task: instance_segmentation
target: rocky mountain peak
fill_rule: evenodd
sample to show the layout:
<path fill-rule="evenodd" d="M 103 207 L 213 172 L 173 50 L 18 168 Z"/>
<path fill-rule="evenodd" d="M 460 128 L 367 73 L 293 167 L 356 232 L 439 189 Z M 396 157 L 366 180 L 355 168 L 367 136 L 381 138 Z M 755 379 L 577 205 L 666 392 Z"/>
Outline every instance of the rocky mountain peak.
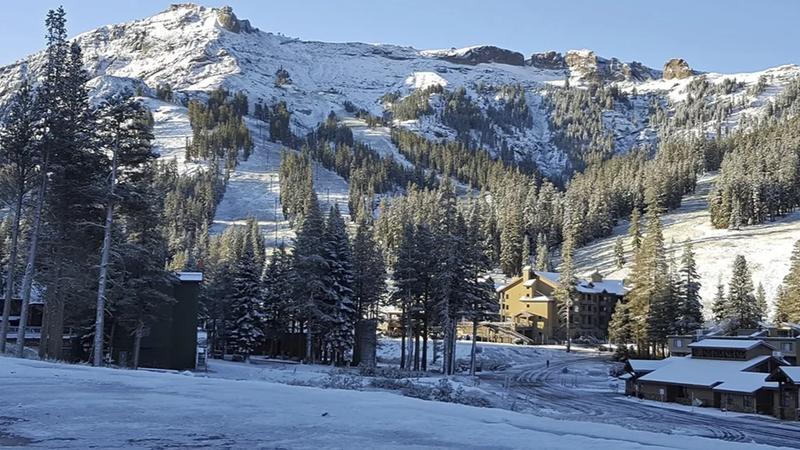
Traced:
<path fill-rule="evenodd" d="M 685 60 L 680 58 L 674 58 L 667 61 L 664 66 L 663 73 L 663 77 L 665 80 L 676 79 L 683 79 L 694 75 L 694 72 Z"/>
<path fill-rule="evenodd" d="M 481 45 L 459 49 L 454 48 L 447 50 L 438 50 L 422 51 L 423 55 L 445 60 L 452 63 L 459 64 L 475 65 L 483 63 L 497 63 L 518 66 L 523 66 L 525 62 L 524 56 L 518 52 L 489 45 Z"/>
<path fill-rule="evenodd" d="M 244 33 L 250 33 L 255 31 L 248 20 L 239 20 L 230 6 L 224 6 L 217 10 L 217 19 L 220 25 L 225 29 L 232 32 L 237 33 L 243 32 Z"/>
<path fill-rule="evenodd" d="M 564 60 L 564 56 L 560 53 L 555 51 L 548 51 L 546 52 L 536 53 L 532 54 L 528 64 L 534 67 L 546 70 L 562 70 L 567 68 Z"/>
<path fill-rule="evenodd" d="M 573 76 L 581 81 L 592 82 L 643 81 L 658 78 L 660 73 L 636 61 L 628 63 L 623 62 L 616 58 L 605 58 L 597 56 L 593 50 L 569 50 L 563 60 Z"/>

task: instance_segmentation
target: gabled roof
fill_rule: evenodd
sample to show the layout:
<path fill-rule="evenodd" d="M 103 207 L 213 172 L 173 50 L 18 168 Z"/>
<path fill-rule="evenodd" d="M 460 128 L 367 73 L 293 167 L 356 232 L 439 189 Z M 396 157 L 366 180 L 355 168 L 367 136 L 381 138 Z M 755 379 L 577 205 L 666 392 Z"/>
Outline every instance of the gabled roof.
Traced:
<path fill-rule="evenodd" d="M 780 366 L 778 372 L 774 372 L 768 379 L 773 380 L 784 380 L 780 375 L 784 375 L 791 383 L 796 384 L 800 384 L 800 367 L 796 366 Z"/>
<path fill-rule="evenodd" d="M 606 279 L 594 282 L 590 280 L 584 280 L 582 279 L 577 281 L 577 290 L 582 293 L 591 294 L 599 294 L 604 292 L 620 296 L 624 296 L 627 290 L 624 286 L 623 280 L 618 280 Z M 560 274 L 555 272 L 534 271 L 537 277 L 554 286 L 558 286 L 560 282 Z"/>
<path fill-rule="evenodd" d="M 514 277 L 510 282 L 504 285 L 496 287 L 496 292 L 501 292 L 517 284 L 522 281 L 522 277 Z"/>
<path fill-rule="evenodd" d="M 689 348 L 708 348 L 727 349 L 750 350 L 764 344 L 771 349 L 775 348 L 761 340 L 743 339 L 704 339 L 699 341 L 689 344 Z"/>
<path fill-rule="evenodd" d="M 714 391 L 746 393 L 750 394 L 764 388 L 778 388 L 778 382 L 766 381 L 768 374 L 756 372 L 739 372 L 727 378 L 724 382 L 713 388 Z"/>
<path fill-rule="evenodd" d="M 723 360 L 694 358 L 690 356 L 671 358 L 671 362 L 641 377 L 640 381 L 705 387 L 712 388 L 727 382 L 735 383 L 730 386 L 736 386 L 740 379 L 739 375 L 745 371 L 754 367 L 773 357 L 769 355 L 763 355 L 745 361 L 733 360 Z M 766 380 L 767 373 L 760 373 L 762 380 Z"/>

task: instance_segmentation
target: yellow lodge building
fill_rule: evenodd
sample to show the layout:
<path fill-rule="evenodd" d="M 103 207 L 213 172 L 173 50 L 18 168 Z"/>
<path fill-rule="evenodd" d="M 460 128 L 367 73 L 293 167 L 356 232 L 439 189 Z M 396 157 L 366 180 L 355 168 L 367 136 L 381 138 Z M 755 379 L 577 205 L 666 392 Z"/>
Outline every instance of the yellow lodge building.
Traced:
<path fill-rule="evenodd" d="M 553 272 L 534 271 L 530 266 L 525 266 L 522 276 L 513 278 L 509 283 L 497 289 L 501 319 L 504 324 L 516 332 L 529 338 L 534 343 L 544 344 L 553 343 L 566 337 L 559 321 L 557 304 L 553 294 L 559 283 L 560 274 Z M 624 280 L 616 280 L 604 279 L 599 272 L 595 272 L 587 279 L 576 282 L 577 297 L 570 312 L 572 337 L 603 341 L 607 339 L 607 328 L 617 301 L 623 299 L 627 290 L 624 285 Z"/>

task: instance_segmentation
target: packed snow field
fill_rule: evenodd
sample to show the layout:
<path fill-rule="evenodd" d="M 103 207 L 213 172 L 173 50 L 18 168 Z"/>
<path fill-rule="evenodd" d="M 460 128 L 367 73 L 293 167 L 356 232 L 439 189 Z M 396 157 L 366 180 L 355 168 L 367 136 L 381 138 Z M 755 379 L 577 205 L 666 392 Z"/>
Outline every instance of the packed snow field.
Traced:
<path fill-rule="evenodd" d="M 434 448 L 497 449 L 528 448 L 569 449 L 581 448 L 634 449 L 649 447 L 704 450 L 720 443 L 706 438 L 628 430 L 609 424 L 580 424 L 498 409 L 480 408 L 413 399 L 382 392 L 360 392 L 278 384 L 273 382 L 190 376 L 184 374 L 118 370 L 5 358 L 0 358 L 0 384 L 4 387 L 0 400 L 0 446 L 29 448 L 307 448 Z M 725 443 L 726 448 L 767 448 L 751 443 Z"/>
<path fill-rule="evenodd" d="M 668 252 L 679 262 L 684 243 L 688 241 L 693 244 L 702 285 L 700 293 L 707 311 L 710 311 L 719 276 L 726 285 L 731 275 L 732 265 L 736 255 L 744 255 L 752 272 L 754 284 L 763 283 L 769 304 L 773 307 L 776 289 L 788 272 L 792 247 L 800 237 L 800 212 L 795 212 L 772 222 L 754 226 L 744 226 L 739 230 L 716 229 L 712 227 L 708 207 L 708 196 L 713 186 L 715 174 L 703 176 L 699 181 L 695 193 L 684 198 L 681 207 L 663 216 L 664 237 Z M 597 269 L 610 278 L 624 278 L 628 276 L 633 259 L 632 246 L 627 233 L 629 222 L 623 221 L 614 230 L 612 236 L 598 240 L 576 251 L 576 262 L 580 272 L 589 272 Z M 618 236 L 625 236 L 626 264 L 620 271 L 615 268 L 613 249 Z"/>

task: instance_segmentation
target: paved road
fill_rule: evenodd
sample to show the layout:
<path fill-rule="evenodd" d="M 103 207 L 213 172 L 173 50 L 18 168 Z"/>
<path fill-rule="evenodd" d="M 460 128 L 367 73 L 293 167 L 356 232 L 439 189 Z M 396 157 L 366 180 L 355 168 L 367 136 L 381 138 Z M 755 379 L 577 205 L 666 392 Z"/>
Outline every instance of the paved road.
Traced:
<path fill-rule="evenodd" d="M 727 441 L 748 442 L 795 448 L 800 448 L 800 422 L 780 422 L 768 417 L 753 416 L 749 417 L 704 414 L 653 406 L 647 402 L 632 401 L 604 386 L 602 377 L 594 376 L 594 383 L 587 381 L 587 377 L 574 374 L 597 371 L 597 357 L 576 357 L 561 361 L 553 361 L 548 368 L 544 362 L 515 367 L 503 372 L 484 375 L 481 382 L 495 386 L 496 390 L 503 391 L 503 385 L 508 385 L 506 402 L 515 409 L 555 418 L 617 424 L 632 429 L 669 433 L 681 433 L 715 438 Z M 575 387 L 576 380 L 579 386 Z"/>

